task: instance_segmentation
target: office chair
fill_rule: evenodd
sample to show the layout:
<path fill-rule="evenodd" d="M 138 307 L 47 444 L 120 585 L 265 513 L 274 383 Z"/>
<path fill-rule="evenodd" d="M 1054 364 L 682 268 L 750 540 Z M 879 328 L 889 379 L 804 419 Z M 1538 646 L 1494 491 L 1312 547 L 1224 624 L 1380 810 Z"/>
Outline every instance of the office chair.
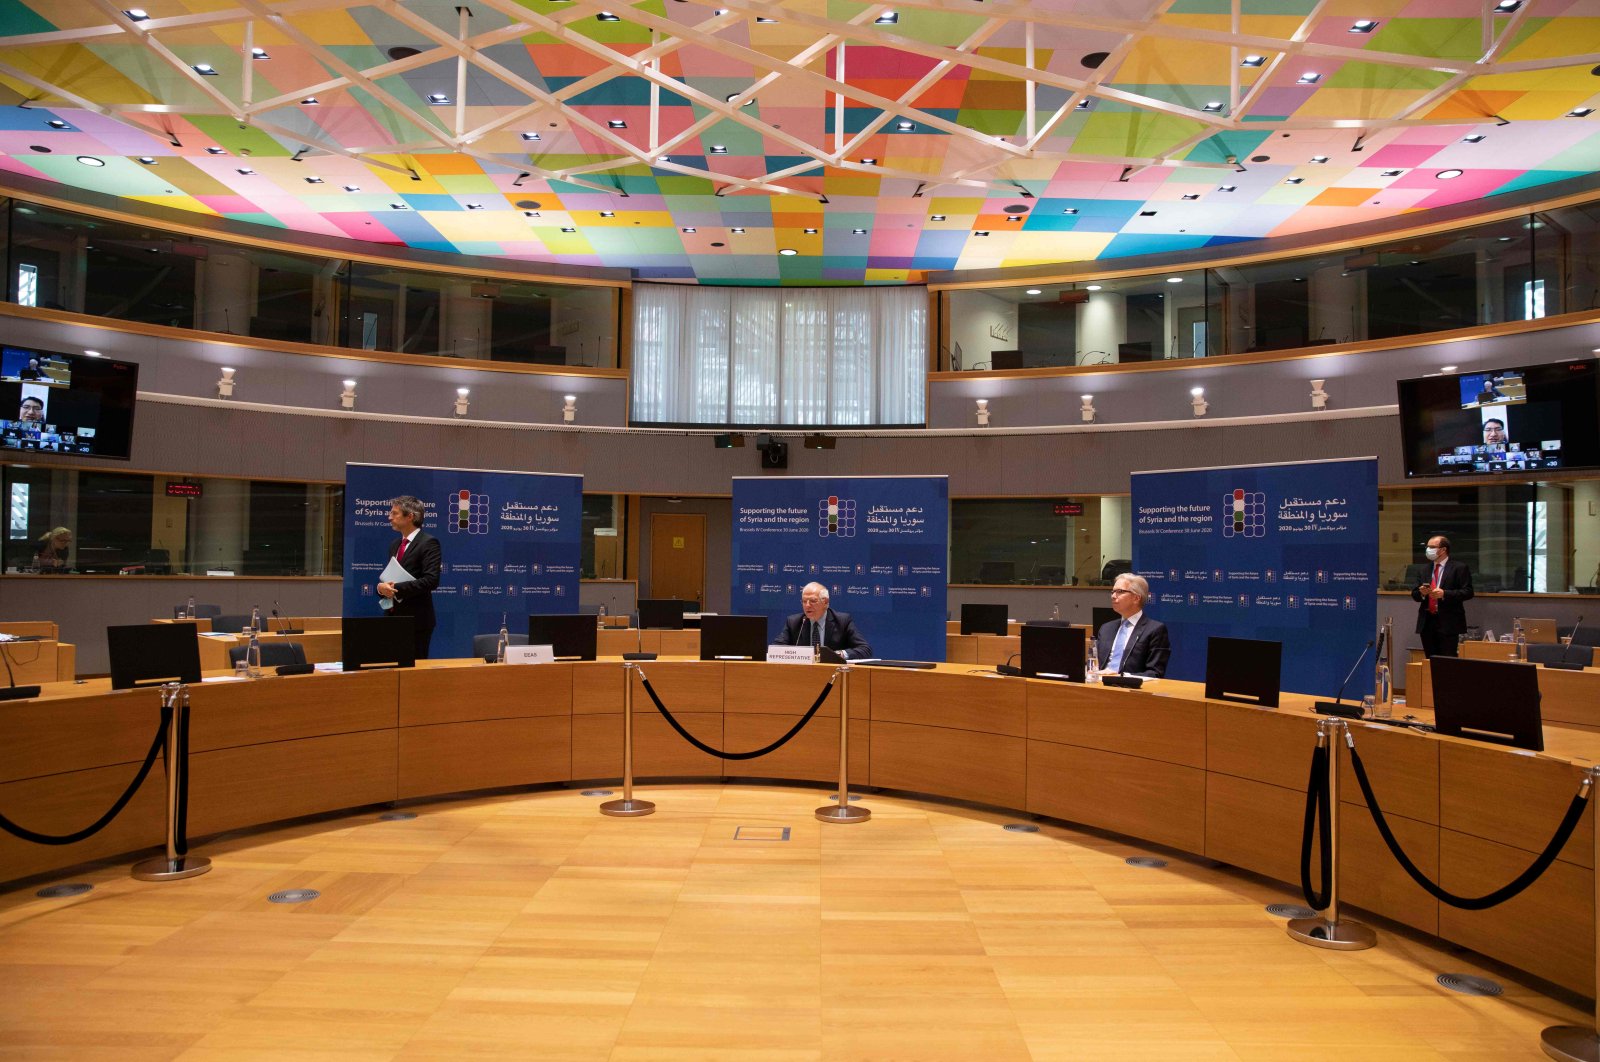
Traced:
<path fill-rule="evenodd" d="M 212 633 L 240 634 L 250 623 L 251 618 L 250 614 L 226 615 L 212 615 Z M 199 611 L 197 606 L 197 616 Z"/>
<path fill-rule="evenodd" d="M 1528 662 L 1546 665 L 1563 662 L 1570 665 L 1580 665 L 1586 668 L 1592 666 L 1593 661 L 1594 647 L 1582 644 L 1565 645 L 1548 643 L 1528 643 Z"/>
<path fill-rule="evenodd" d="M 497 650 L 499 635 L 495 633 L 473 635 L 473 655 L 480 658 L 484 658 L 495 654 Z M 529 644 L 528 635 L 511 633 L 508 637 L 508 644 L 514 646 L 525 646 Z"/>
<path fill-rule="evenodd" d="M 261 658 L 260 663 L 262 667 L 276 667 L 286 665 L 307 663 L 303 647 L 299 642 L 263 642 L 260 646 Z M 248 645 L 228 647 L 229 662 L 236 667 L 246 656 Z"/>
<path fill-rule="evenodd" d="M 221 615 L 221 606 L 213 604 L 196 604 L 195 609 L 196 618 L 214 618 Z M 186 603 L 173 606 L 173 618 L 178 619 L 186 618 L 187 607 Z"/>

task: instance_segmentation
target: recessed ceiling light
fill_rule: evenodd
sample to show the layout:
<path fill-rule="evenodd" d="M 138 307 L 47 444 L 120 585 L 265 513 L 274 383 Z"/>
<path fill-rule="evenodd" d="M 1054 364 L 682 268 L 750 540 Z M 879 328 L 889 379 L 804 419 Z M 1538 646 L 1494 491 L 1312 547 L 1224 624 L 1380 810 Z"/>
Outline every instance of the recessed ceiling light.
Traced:
<path fill-rule="evenodd" d="M 537 132 L 524 132 L 520 134 L 521 140 L 532 142 L 541 140 L 541 135 Z"/>
<path fill-rule="evenodd" d="M 916 125 L 914 121 L 901 119 L 896 124 L 898 131 L 907 132 L 915 131 Z"/>
<path fill-rule="evenodd" d="M 197 63 L 192 67 L 197 73 L 207 76 L 216 76 L 218 72 L 210 63 Z"/>
<path fill-rule="evenodd" d="M 941 222 L 947 220 L 947 215 L 941 214 L 930 215 L 930 221 Z"/>
<path fill-rule="evenodd" d="M 1042 294 L 1042 289 L 1032 288 L 1026 290 L 1025 294 L 1032 296 L 1036 296 Z"/>
<path fill-rule="evenodd" d="M 870 166 L 877 165 L 879 159 L 872 157 L 864 157 L 860 160 L 861 164 Z"/>
<path fill-rule="evenodd" d="M 360 192 L 361 190 L 359 186 L 353 185 L 343 185 L 345 191 L 351 193 Z"/>
<path fill-rule="evenodd" d="M 1005 219 L 1009 222 L 1020 222 L 1024 220 L 1023 215 L 1008 215 Z"/>
<path fill-rule="evenodd" d="M 1499 13 L 1510 13 L 1516 11 L 1522 6 L 1523 0 L 1501 0 L 1496 5 L 1495 10 Z"/>
<path fill-rule="evenodd" d="M 1442 180 L 1449 180 L 1457 178 L 1463 175 L 1463 170 L 1453 168 L 1439 171 L 1436 175 L 1436 178 Z"/>
<path fill-rule="evenodd" d="M 523 211 L 525 218 L 537 218 L 541 217 L 540 213 L 536 211 Z"/>
<path fill-rule="evenodd" d="M 720 145 L 711 145 L 708 151 L 712 154 L 726 154 L 728 151 L 727 146 L 718 144 Z"/>
<path fill-rule="evenodd" d="M 1222 185 L 1218 187 L 1218 191 L 1225 192 L 1232 192 L 1236 191 L 1236 185 Z"/>
<path fill-rule="evenodd" d="M 1062 214 L 1071 216 L 1079 214 L 1079 208 L 1068 207 L 1063 209 Z"/>
<path fill-rule="evenodd" d="M 403 211 L 409 209 L 408 205 L 404 203 L 390 203 L 391 209 Z"/>
<path fill-rule="evenodd" d="M 1485 134 L 1478 133 L 1466 136 L 1462 138 L 1462 142 L 1475 144 L 1481 142 L 1486 138 Z"/>
<path fill-rule="evenodd" d="M 620 17 L 614 13 L 601 11 L 596 17 L 599 22 L 616 22 L 620 21 Z"/>
<path fill-rule="evenodd" d="M 979 237 L 986 237 L 990 235 L 990 232 L 987 230 L 974 231 L 973 235 Z"/>
<path fill-rule="evenodd" d="M 430 93 L 427 97 L 429 104 L 437 106 L 450 104 L 451 101 L 448 95 L 444 93 Z"/>
<path fill-rule="evenodd" d="M 683 227 L 680 231 L 685 234 L 693 234 L 697 232 L 697 227 Z"/>
<path fill-rule="evenodd" d="M 236 172 L 240 175 L 256 175 L 256 172 L 253 168 L 243 167 L 242 168 L 238 168 Z"/>
<path fill-rule="evenodd" d="M 1296 185 L 1304 183 L 1305 178 L 1301 177 L 1293 177 L 1286 179 L 1285 184 Z"/>
<path fill-rule="evenodd" d="M 1241 67 L 1261 67 L 1266 61 L 1265 56 L 1252 54 L 1245 56 L 1241 62 Z"/>
<path fill-rule="evenodd" d="M 602 218 L 615 218 L 615 211 L 600 211 L 598 215 Z"/>
<path fill-rule="evenodd" d="M 1203 106 L 1202 110 L 1208 112 L 1217 113 L 1223 111 L 1224 105 L 1221 101 L 1210 101 Z"/>
<path fill-rule="evenodd" d="M 252 59 L 262 60 L 271 58 L 264 48 L 258 47 L 252 47 Z"/>
<path fill-rule="evenodd" d="M 1102 285 L 1094 284 L 1086 285 L 1085 290 L 1093 292 L 1102 290 Z"/>
<path fill-rule="evenodd" d="M 1402 175 L 1403 171 L 1398 169 L 1382 170 L 1380 175 L 1384 177 L 1397 177 Z"/>
<path fill-rule="evenodd" d="M 1092 102 L 1092 98 L 1085 97 L 1078 102 L 1077 107 L 1078 110 L 1085 110 L 1090 108 Z"/>
<path fill-rule="evenodd" d="M 758 24 L 776 24 L 778 20 L 767 17 L 757 17 L 756 22 Z"/>
<path fill-rule="evenodd" d="M 1445 365 L 1447 366 L 1442 366 L 1440 371 L 1449 372 L 1454 371 L 1458 369 L 1458 365 Z"/>
<path fill-rule="evenodd" d="M 1144 217 L 1153 217 L 1157 215 L 1157 210 L 1145 210 L 1139 212 L 1139 216 Z"/>
<path fill-rule="evenodd" d="M 157 160 L 153 157 L 149 156 L 141 156 L 136 159 L 140 163 L 148 166 L 157 164 Z"/>
<path fill-rule="evenodd" d="M 898 13 L 894 11 L 888 11 L 879 15 L 873 22 L 878 25 L 892 25 L 898 23 Z"/>
<path fill-rule="evenodd" d="M 626 129 L 627 125 L 626 121 L 621 119 L 612 119 L 607 122 L 609 128 L 614 129 Z"/>
<path fill-rule="evenodd" d="M 320 101 L 316 96 L 308 96 L 300 101 L 300 105 L 318 105 Z"/>
<path fill-rule="evenodd" d="M 1192 193 L 1188 194 L 1184 194 L 1181 198 L 1186 201 L 1192 201 L 1197 200 L 1200 198 L 1199 194 Z"/>
<path fill-rule="evenodd" d="M 1365 34 L 1370 33 L 1377 27 L 1378 23 L 1376 20 L 1366 19 L 1358 19 L 1353 23 L 1348 32 L 1352 33 Z"/>
<path fill-rule="evenodd" d="M 1166 283 L 1173 284 L 1182 283 L 1185 279 L 1180 276 L 1174 276 L 1172 277 L 1166 277 Z"/>
<path fill-rule="evenodd" d="M 740 93 L 732 93 L 725 96 L 726 102 L 732 103 L 740 97 Z M 755 98 L 751 97 L 743 101 L 740 106 L 749 106 L 756 102 Z"/>
<path fill-rule="evenodd" d="M 1314 84 L 1320 80 L 1320 73 L 1308 72 L 1300 76 L 1298 83 L 1303 85 L 1310 84 Z"/>
<path fill-rule="evenodd" d="M 1314 156 L 1309 160 L 1313 163 L 1318 164 L 1324 164 L 1329 161 L 1329 157 L 1320 155 Z"/>
<path fill-rule="evenodd" d="M 65 129 L 69 128 L 68 123 L 59 119 L 52 119 L 47 121 L 47 125 L 55 129 Z"/>
<path fill-rule="evenodd" d="M 99 168 L 106 165 L 104 160 L 94 156 L 84 155 L 77 156 L 77 161 L 87 166 Z"/>
<path fill-rule="evenodd" d="M 484 209 L 483 205 L 478 203 L 469 203 L 465 205 L 467 210 L 480 210 Z"/>
<path fill-rule="evenodd" d="M 852 228 L 852 234 L 857 235 L 864 235 L 867 233 L 867 229 L 863 228 Z"/>
<path fill-rule="evenodd" d="M 563 233 L 571 234 L 577 231 L 574 227 L 563 227 L 559 230 Z"/>
<path fill-rule="evenodd" d="M 781 248 L 778 253 L 783 256 L 794 256 L 798 254 L 798 250 L 791 248 Z"/>
<path fill-rule="evenodd" d="M 807 227 L 802 231 L 806 234 L 817 234 L 819 230 L 817 228 Z"/>
<path fill-rule="evenodd" d="M 1580 118 L 1588 115 L 1593 112 L 1593 109 L 1588 107 L 1577 107 L 1568 112 L 1566 116 Z"/>
<path fill-rule="evenodd" d="M 730 229 L 730 233 L 737 234 L 744 234 L 747 230 L 743 227 L 734 227 Z"/>
<path fill-rule="evenodd" d="M 304 178 L 305 182 L 309 184 L 318 185 L 325 183 L 322 178 L 314 176 L 309 176 Z"/>
<path fill-rule="evenodd" d="M 125 9 L 123 13 L 128 17 L 130 21 L 137 22 L 148 20 L 150 16 L 144 9 L 137 8 Z"/>
<path fill-rule="evenodd" d="M 226 154 L 225 149 L 217 146 L 209 146 L 205 149 L 208 154 L 214 155 L 221 155 Z"/>

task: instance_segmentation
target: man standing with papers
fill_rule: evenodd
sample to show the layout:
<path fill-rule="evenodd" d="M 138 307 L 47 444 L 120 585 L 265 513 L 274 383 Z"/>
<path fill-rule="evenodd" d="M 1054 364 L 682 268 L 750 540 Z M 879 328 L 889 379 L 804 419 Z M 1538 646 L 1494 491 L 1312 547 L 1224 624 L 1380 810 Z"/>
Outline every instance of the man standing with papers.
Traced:
<path fill-rule="evenodd" d="M 401 496 L 392 500 L 389 518 L 392 529 L 402 537 L 390 546 L 390 559 L 376 587 L 381 606 L 394 616 L 412 616 L 415 621 L 415 655 L 418 660 L 427 658 L 432 634 L 436 624 L 432 593 L 439 584 L 443 551 L 438 540 L 421 529 L 425 513 L 422 502 L 414 496 Z"/>

